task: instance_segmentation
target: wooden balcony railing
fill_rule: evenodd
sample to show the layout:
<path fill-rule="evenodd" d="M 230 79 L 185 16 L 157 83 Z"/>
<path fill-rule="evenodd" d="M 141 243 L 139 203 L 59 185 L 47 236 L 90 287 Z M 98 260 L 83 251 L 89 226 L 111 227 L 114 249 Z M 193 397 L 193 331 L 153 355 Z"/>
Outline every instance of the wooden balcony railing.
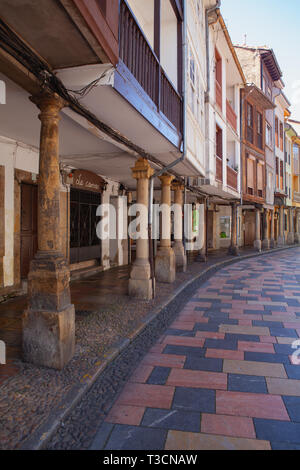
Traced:
<path fill-rule="evenodd" d="M 237 172 L 233 169 L 227 165 L 227 186 L 237 191 L 238 189 L 238 172 Z"/>
<path fill-rule="evenodd" d="M 158 59 L 140 28 L 129 8 L 125 1 L 121 0 L 120 3 L 120 58 L 135 78 L 157 107 L 158 112 L 162 112 L 166 117 L 176 128 L 180 132 L 182 132 L 182 99 L 172 84 L 163 70 Z"/>
<path fill-rule="evenodd" d="M 223 161 L 221 157 L 216 156 L 216 180 L 220 182 L 223 182 Z"/>
<path fill-rule="evenodd" d="M 237 116 L 231 105 L 227 99 L 226 104 L 226 112 L 227 120 L 235 131 L 237 132 Z"/>
<path fill-rule="evenodd" d="M 223 107 L 222 94 L 222 87 L 216 79 L 215 83 L 216 93 L 216 103 L 218 107 L 219 107 L 221 111 Z"/>

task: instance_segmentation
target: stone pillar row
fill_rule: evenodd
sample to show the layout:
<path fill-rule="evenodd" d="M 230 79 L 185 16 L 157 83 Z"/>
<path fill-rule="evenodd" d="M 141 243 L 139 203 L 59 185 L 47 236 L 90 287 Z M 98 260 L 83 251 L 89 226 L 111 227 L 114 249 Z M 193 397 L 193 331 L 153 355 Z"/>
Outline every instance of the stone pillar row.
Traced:
<path fill-rule="evenodd" d="M 66 103 L 57 95 L 44 92 L 31 98 L 32 102 L 36 104 L 40 110 L 39 118 L 41 122 L 39 166 L 38 197 L 38 250 L 31 264 L 28 279 L 28 308 L 23 315 L 23 350 L 24 360 L 39 365 L 58 369 L 62 369 L 73 356 L 75 347 L 75 312 L 74 307 L 71 303 L 69 285 L 70 275 L 68 262 L 62 253 L 60 243 L 60 182 L 59 159 L 59 134 L 58 129 L 59 113 Z"/>

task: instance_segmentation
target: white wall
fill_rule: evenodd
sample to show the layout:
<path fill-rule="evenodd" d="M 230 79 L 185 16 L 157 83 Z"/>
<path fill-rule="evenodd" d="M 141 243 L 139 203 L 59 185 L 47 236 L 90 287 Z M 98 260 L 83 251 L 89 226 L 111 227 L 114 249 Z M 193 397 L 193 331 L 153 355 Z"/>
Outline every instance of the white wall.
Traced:
<path fill-rule="evenodd" d="M 3 262 L 4 274 L 4 287 L 14 285 L 14 220 L 15 216 L 14 197 L 14 174 L 15 168 L 37 174 L 39 157 L 37 149 L 4 137 L 0 137 L 0 165 L 5 166 L 5 254 Z"/>

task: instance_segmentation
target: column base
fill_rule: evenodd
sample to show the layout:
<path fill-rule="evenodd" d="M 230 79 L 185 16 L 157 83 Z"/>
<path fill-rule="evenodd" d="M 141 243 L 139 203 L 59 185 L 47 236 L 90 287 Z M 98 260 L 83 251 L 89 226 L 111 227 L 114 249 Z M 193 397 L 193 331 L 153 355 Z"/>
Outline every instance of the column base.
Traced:
<path fill-rule="evenodd" d="M 232 256 L 239 256 L 239 249 L 237 245 L 231 245 L 228 250 L 228 254 Z"/>
<path fill-rule="evenodd" d="M 294 238 L 295 244 L 299 244 L 300 242 L 300 235 L 299 233 L 295 233 L 294 236 Z"/>
<path fill-rule="evenodd" d="M 287 244 L 289 245 L 293 245 L 295 242 L 295 237 L 293 232 L 289 232 L 287 236 Z"/>
<path fill-rule="evenodd" d="M 22 320 L 23 322 L 23 357 L 25 362 L 29 362 L 37 365 L 61 370 L 70 360 L 73 357 L 75 349 L 75 310 L 73 305 L 69 305 L 65 310 L 59 312 L 45 311 L 36 311 L 28 310 L 24 312 Z"/>
<path fill-rule="evenodd" d="M 176 261 L 175 254 L 172 248 L 159 248 L 157 255 L 155 259 L 155 277 L 158 282 L 167 283 L 174 283 L 176 276 Z"/>
<path fill-rule="evenodd" d="M 174 254 L 175 252 L 176 266 L 176 270 L 183 272 L 186 272 L 187 266 L 187 258 L 184 249 L 183 243 L 180 241 L 175 241 L 173 248 Z"/>
<path fill-rule="evenodd" d="M 255 249 L 260 252 L 261 252 L 262 248 L 262 244 L 261 240 L 255 240 L 254 243 L 254 249 Z"/>
<path fill-rule="evenodd" d="M 276 244 L 277 244 L 275 240 L 276 239 L 271 239 L 270 242 L 270 249 L 272 249 L 276 248 Z"/>
<path fill-rule="evenodd" d="M 128 292 L 129 296 L 142 300 L 151 300 L 153 297 L 153 291 L 151 275 L 150 263 L 146 260 L 136 260 L 133 265 L 130 276 L 128 288 Z"/>
<path fill-rule="evenodd" d="M 269 250 L 270 248 L 270 240 L 268 239 L 264 239 L 262 243 L 262 249 L 265 250 Z"/>
<path fill-rule="evenodd" d="M 285 246 L 285 241 L 284 237 L 279 236 L 278 238 L 277 245 L 278 247 Z"/>

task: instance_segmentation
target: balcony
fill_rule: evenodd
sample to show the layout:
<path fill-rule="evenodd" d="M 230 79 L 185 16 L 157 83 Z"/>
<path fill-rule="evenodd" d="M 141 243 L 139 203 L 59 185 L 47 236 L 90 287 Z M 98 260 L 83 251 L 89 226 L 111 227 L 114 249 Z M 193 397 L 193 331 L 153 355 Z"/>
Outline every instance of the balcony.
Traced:
<path fill-rule="evenodd" d="M 222 98 L 222 87 L 216 79 L 215 83 L 216 93 L 216 102 L 217 106 L 220 108 L 221 112 L 223 107 Z"/>
<path fill-rule="evenodd" d="M 223 182 L 223 161 L 221 157 L 216 156 L 216 180 L 219 182 Z"/>
<path fill-rule="evenodd" d="M 236 192 L 238 189 L 238 172 L 237 172 L 229 166 L 227 164 L 227 186 L 230 188 L 235 190 Z"/>
<path fill-rule="evenodd" d="M 227 120 L 234 130 L 237 132 L 237 116 L 231 105 L 227 99 L 226 101 L 226 112 Z"/>
<path fill-rule="evenodd" d="M 172 84 L 163 70 L 158 59 L 140 28 L 133 15 L 124 0 L 121 0 L 120 5 L 120 59 L 125 64 L 128 69 L 157 107 L 157 111 L 163 113 L 166 118 L 172 123 L 179 132 L 182 132 L 182 99 Z"/>
<path fill-rule="evenodd" d="M 294 191 L 293 197 L 293 201 L 297 203 L 300 203 L 300 192 L 298 192 Z"/>

